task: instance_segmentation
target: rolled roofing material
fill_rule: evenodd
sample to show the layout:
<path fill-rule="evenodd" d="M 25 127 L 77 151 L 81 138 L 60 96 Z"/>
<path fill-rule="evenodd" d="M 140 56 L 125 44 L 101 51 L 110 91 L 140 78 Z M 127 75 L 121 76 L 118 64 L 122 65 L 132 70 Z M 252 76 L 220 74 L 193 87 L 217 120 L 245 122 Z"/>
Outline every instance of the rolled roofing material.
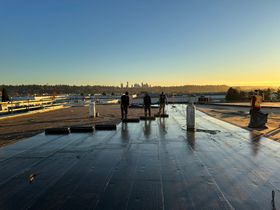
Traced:
<path fill-rule="evenodd" d="M 99 124 L 95 125 L 95 130 L 116 130 L 117 128 L 115 124 Z"/>
<path fill-rule="evenodd" d="M 162 114 L 160 115 L 158 114 L 153 115 L 156 117 L 167 118 L 170 116 L 167 114 Z"/>
<path fill-rule="evenodd" d="M 129 122 L 133 123 L 137 123 L 140 122 L 139 118 L 129 118 L 127 119 L 123 119 L 122 122 L 129 123 Z"/>
<path fill-rule="evenodd" d="M 88 132 L 89 133 L 94 131 L 94 128 L 91 126 L 72 126 L 74 127 L 70 127 L 71 134 L 72 133 L 84 133 Z"/>
<path fill-rule="evenodd" d="M 140 116 L 140 120 L 155 120 L 155 117 L 149 116 Z"/>
<path fill-rule="evenodd" d="M 70 132 L 69 128 L 47 128 L 49 129 L 45 129 L 45 133 L 46 135 L 50 135 L 51 133 L 51 135 L 64 134 L 69 134 Z"/>

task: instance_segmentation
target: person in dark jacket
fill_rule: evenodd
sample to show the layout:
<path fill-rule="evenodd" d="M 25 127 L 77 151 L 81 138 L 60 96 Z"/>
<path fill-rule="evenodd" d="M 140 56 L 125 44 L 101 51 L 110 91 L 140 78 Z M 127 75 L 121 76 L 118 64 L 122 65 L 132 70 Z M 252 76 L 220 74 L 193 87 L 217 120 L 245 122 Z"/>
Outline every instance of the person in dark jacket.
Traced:
<path fill-rule="evenodd" d="M 127 119 L 128 110 L 129 102 L 129 97 L 128 92 L 125 92 L 125 94 L 121 96 L 121 115 L 122 119 Z"/>
<path fill-rule="evenodd" d="M 163 113 L 161 114 L 165 114 L 165 106 L 167 102 L 167 98 L 165 94 L 162 92 L 160 95 L 159 102 L 160 106 L 158 115 L 159 113 L 160 115 L 162 110 Z"/>
<path fill-rule="evenodd" d="M 151 98 L 148 93 L 146 93 L 143 99 L 144 109 L 145 116 L 147 116 L 147 110 L 149 112 L 149 116 L 151 116 Z"/>
<path fill-rule="evenodd" d="M 253 96 L 252 96 L 250 114 L 250 121 L 248 127 L 251 128 L 267 128 L 265 124 L 267 123 L 268 114 L 261 112 L 261 106 L 262 98 L 259 94 L 259 91 L 257 90 L 255 90 L 255 92 Z"/>

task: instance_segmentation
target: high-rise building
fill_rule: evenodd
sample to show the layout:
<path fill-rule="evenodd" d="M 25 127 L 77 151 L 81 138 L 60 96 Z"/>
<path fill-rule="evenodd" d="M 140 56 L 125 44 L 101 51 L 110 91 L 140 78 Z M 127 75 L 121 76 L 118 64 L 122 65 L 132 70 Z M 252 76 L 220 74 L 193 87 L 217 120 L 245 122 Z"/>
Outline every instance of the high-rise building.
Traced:
<path fill-rule="evenodd" d="M 121 83 L 120 87 L 123 88 L 123 83 Z"/>
<path fill-rule="evenodd" d="M 141 86 L 137 83 L 135 83 L 134 86 L 134 88 L 140 88 Z"/>
<path fill-rule="evenodd" d="M 126 89 L 127 88 L 129 88 L 129 82 L 127 81 Z"/>

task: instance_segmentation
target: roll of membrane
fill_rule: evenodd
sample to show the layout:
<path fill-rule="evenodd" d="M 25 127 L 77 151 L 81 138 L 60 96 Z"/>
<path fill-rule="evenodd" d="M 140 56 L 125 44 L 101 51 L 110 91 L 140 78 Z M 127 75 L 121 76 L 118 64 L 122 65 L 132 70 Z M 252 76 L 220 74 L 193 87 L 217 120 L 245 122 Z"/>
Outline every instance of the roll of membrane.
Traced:
<path fill-rule="evenodd" d="M 163 118 L 168 118 L 170 116 L 167 114 L 162 114 L 158 115 L 160 114 L 156 114 L 153 116 Z"/>
<path fill-rule="evenodd" d="M 116 130 L 116 128 L 117 128 L 115 124 L 96 124 L 95 126 L 95 130 Z"/>
<path fill-rule="evenodd" d="M 139 118 L 126 118 L 128 119 L 123 119 L 122 122 L 127 123 L 139 123 L 140 122 Z"/>
<path fill-rule="evenodd" d="M 49 129 L 45 129 L 45 134 L 50 135 L 58 135 L 62 134 L 66 135 L 70 133 L 70 132 L 69 128 L 47 128 Z"/>

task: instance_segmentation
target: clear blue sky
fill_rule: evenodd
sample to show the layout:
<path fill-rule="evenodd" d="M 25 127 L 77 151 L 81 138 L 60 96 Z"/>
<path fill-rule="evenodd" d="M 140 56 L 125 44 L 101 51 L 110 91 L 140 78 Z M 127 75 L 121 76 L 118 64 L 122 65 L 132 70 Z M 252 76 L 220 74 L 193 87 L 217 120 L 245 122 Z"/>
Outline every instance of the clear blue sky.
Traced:
<path fill-rule="evenodd" d="M 0 83 L 9 84 L 93 84 L 118 85 L 122 82 L 147 82 L 157 85 L 208 84 L 253 85 L 275 84 L 280 86 L 280 0 L 274 0 L 124 0 L 0 0 Z"/>

